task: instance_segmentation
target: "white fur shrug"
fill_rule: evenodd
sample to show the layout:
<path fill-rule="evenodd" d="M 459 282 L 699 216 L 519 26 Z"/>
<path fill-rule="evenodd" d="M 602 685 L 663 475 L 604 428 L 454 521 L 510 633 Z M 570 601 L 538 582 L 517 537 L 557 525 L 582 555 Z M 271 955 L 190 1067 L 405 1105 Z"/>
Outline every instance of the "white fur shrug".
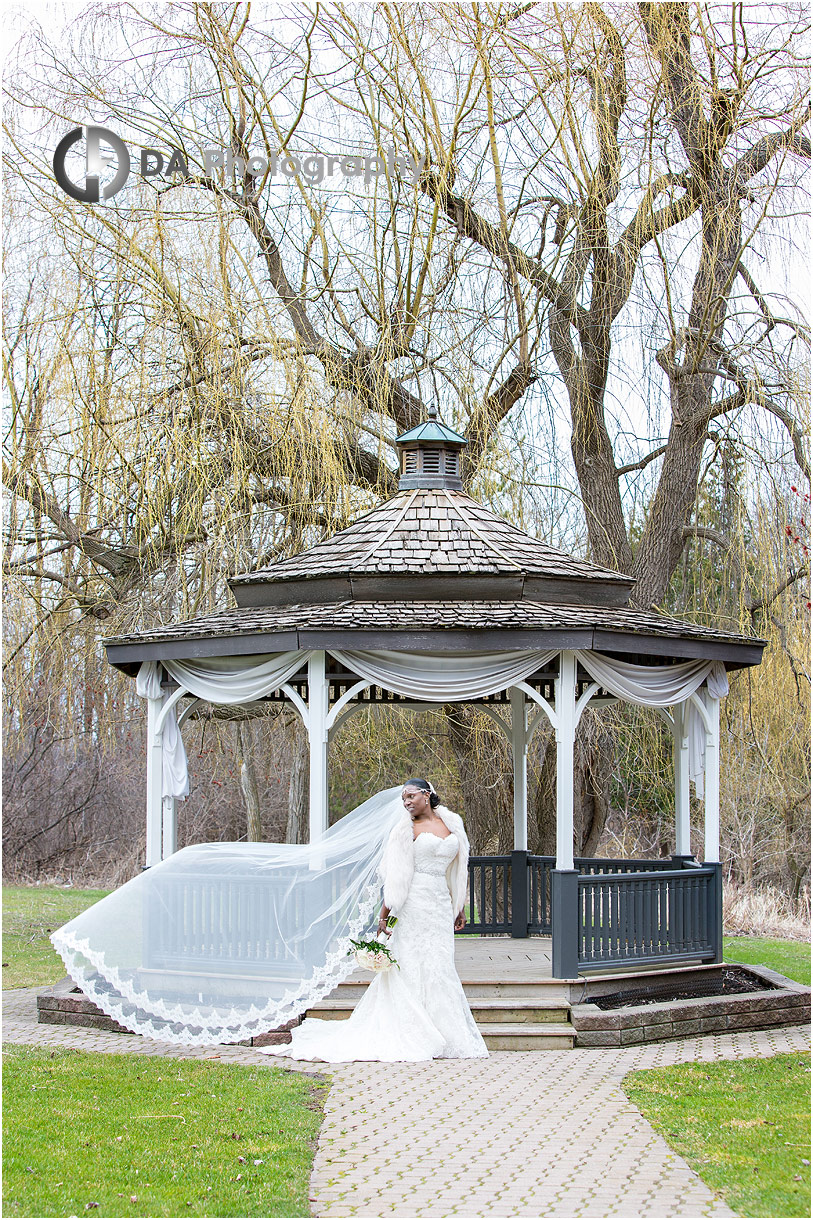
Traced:
<path fill-rule="evenodd" d="M 382 858 L 379 871 L 383 884 L 384 905 L 396 915 L 407 898 L 414 872 L 413 823 L 409 813 L 405 808 L 402 817 L 390 833 Z M 437 805 L 433 811 L 458 839 L 459 850 L 447 869 L 446 877 L 455 916 L 463 910 L 466 896 L 469 844 L 461 817 L 442 805 Z"/>

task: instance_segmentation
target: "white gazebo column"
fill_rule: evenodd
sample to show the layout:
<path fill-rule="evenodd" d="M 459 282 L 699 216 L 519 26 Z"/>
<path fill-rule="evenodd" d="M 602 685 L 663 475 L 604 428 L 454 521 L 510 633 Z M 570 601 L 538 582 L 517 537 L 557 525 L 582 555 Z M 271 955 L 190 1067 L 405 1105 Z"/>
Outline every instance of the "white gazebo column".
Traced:
<path fill-rule="evenodd" d="M 689 744 L 686 729 L 688 705 L 681 703 L 673 707 L 673 752 L 675 795 L 675 855 L 681 857 L 691 857 L 690 827 Z"/>
<path fill-rule="evenodd" d="M 720 699 L 711 695 L 706 686 L 700 696 L 705 714 L 703 718 L 705 737 L 704 796 L 705 809 L 704 826 L 704 864 L 713 868 L 714 873 L 709 894 L 709 924 L 714 952 L 714 961 L 720 963 L 723 959 L 723 890 L 722 867 L 720 860 L 720 817 L 719 802 L 720 780 Z"/>
<path fill-rule="evenodd" d="M 329 690 L 326 675 L 326 655 L 323 650 L 312 652 L 308 662 L 308 728 L 310 765 L 309 776 L 309 842 L 315 843 L 320 841 L 328 827 L 328 716 Z"/>
<path fill-rule="evenodd" d="M 719 718 L 720 700 L 712 696 L 704 689 L 702 697 L 709 721 L 705 725 L 705 765 L 704 788 L 705 811 L 704 824 L 704 863 L 720 863 L 720 824 L 719 801 L 720 779 L 719 775 L 720 753 L 720 725 Z"/>
<path fill-rule="evenodd" d="M 557 785 L 556 870 L 573 870 L 574 800 L 574 748 L 576 724 L 576 659 L 574 651 L 561 652 L 559 676 L 555 684 L 557 771 Z"/>
<path fill-rule="evenodd" d="M 514 812 L 514 839 L 511 868 L 512 936 L 516 938 L 527 938 L 530 916 L 527 839 L 527 723 L 524 691 L 513 686 L 510 691 L 511 721 L 511 741 L 513 765 Z"/>
<path fill-rule="evenodd" d="M 162 696 L 147 699 L 147 772 L 146 795 L 146 867 L 150 867 L 160 862 L 162 858 L 163 804 L 163 771 L 162 738 L 156 731 L 163 701 Z"/>
<path fill-rule="evenodd" d="M 578 977 L 579 918 L 579 876 L 574 866 L 573 848 L 574 766 L 574 748 L 576 724 L 576 687 L 577 665 L 575 653 L 570 649 L 560 652 L 558 677 L 555 684 L 555 720 L 557 751 L 557 778 L 556 793 L 557 805 L 556 862 L 551 874 L 552 970 L 553 978 L 565 979 Z"/>
<path fill-rule="evenodd" d="M 513 768 L 513 838 L 514 851 L 527 851 L 528 844 L 527 825 L 527 727 L 525 697 L 523 691 L 514 687 L 510 689 L 511 719 L 511 737 Z"/>
<path fill-rule="evenodd" d="M 177 799 L 172 796 L 164 796 L 162 803 L 162 858 L 166 859 L 177 851 Z"/>

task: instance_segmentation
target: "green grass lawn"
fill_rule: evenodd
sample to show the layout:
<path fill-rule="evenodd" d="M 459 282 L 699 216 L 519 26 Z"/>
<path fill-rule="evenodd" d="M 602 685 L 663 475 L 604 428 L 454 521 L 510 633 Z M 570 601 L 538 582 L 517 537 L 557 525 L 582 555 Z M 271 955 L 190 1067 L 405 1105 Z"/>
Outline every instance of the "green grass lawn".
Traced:
<path fill-rule="evenodd" d="M 725 936 L 724 941 L 724 956 L 726 961 L 738 962 L 765 966 L 781 973 L 794 981 L 809 985 L 811 980 L 811 966 L 810 943 L 805 942 L 764 938 Z"/>
<path fill-rule="evenodd" d="M 6 1125 L 4 1215 L 72 1215 L 92 1211 L 100 1215 L 307 1215 L 307 1182 L 321 1114 L 320 1087 L 291 1073 L 213 1063 L 10 1048 L 5 1073 Z M 781 1055 L 773 1059 L 685 1065 L 631 1074 L 624 1083 L 629 1095 L 674 1148 L 742 1215 L 808 1216 L 809 1207 L 809 1058 Z M 64 970 L 47 934 L 105 895 L 106 891 L 4 886 L 3 987 L 43 985 L 63 977 Z M 810 944 L 763 938 L 725 937 L 725 960 L 765 965 L 801 982 L 810 983 Z"/>
<path fill-rule="evenodd" d="M 200 1061 L 111 1055 L 15 1046 L 5 1048 L 3 1216 L 246 1216 L 308 1216 L 308 1180 L 322 1115 L 326 1083 L 275 1067 L 261 1068 Z"/>
<path fill-rule="evenodd" d="M 2 890 L 3 910 L 2 964 L 3 989 L 44 985 L 56 982 L 65 976 L 65 967 L 50 943 L 49 934 L 107 894 L 106 890 L 80 890 L 45 887 L 4 886 Z"/>
<path fill-rule="evenodd" d="M 630 1073 L 623 1083 L 628 1096 L 677 1153 L 681 1154 L 710 1188 L 721 1193 L 731 1208 L 743 1216 L 810 1216 L 810 1055 L 782 1055 L 771 1058 L 682 1065 Z M 750 937 L 724 937 L 725 960 L 763 965 L 801 983 L 810 984 L 810 944 L 802 942 Z"/>
<path fill-rule="evenodd" d="M 723 1195 L 729 1206 L 740 1215 L 760 1217 L 809 1217 L 810 1211 L 810 1055 L 779 1055 L 772 1058 L 690 1064 L 633 1072 L 626 1077 L 623 1085 L 628 1096 L 676 1152 L 683 1156 L 709 1187 Z"/>

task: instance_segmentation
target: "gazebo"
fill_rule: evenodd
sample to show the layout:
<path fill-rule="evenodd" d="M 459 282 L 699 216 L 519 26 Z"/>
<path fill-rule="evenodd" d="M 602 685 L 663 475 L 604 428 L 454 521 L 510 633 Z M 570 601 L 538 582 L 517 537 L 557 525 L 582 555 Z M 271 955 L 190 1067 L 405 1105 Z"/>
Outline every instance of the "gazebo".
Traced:
<path fill-rule="evenodd" d="M 552 935 L 554 978 L 573 979 L 583 972 L 660 964 L 722 961 L 722 889 L 719 856 L 719 702 L 728 690 L 726 671 L 760 663 L 765 641 L 703 627 L 628 605 L 634 580 L 553 549 L 495 514 L 463 491 L 459 462 L 466 439 L 440 421 L 431 408 L 426 421 L 397 438 L 402 470 L 397 493 L 337 534 L 292 557 L 229 581 L 237 606 L 189 621 L 104 641 L 110 663 L 136 678 L 147 703 L 147 867 L 176 851 L 176 800 L 189 790 L 181 728 L 197 705 L 289 701 L 301 716 L 309 738 L 309 839 L 317 842 L 328 826 L 328 748 L 331 735 L 356 709 L 378 704 L 419 710 L 449 702 L 477 704 L 501 728 L 512 748 L 514 790 L 514 841 L 511 855 L 471 858 L 468 932 Z M 619 699 L 658 708 L 674 733 L 675 855 L 656 861 L 573 858 L 573 754 L 577 724 L 587 705 Z M 542 717 L 549 719 L 556 736 L 556 857 L 529 855 L 527 833 L 528 745 Z M 690 848 L 690 782 L 704 798 L 704 859 L 697 862 Z"/>

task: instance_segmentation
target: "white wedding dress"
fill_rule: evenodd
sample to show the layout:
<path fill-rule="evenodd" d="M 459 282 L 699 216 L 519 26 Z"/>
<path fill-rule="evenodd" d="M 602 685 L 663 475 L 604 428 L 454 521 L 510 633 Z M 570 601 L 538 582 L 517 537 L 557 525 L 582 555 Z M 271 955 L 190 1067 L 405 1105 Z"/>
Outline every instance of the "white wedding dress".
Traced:
<path fill-rule="evenodd" d="M 322 1020 L 309 1018 L 293 1030 L 291 1044 L 262 1048 L 265 1054 L 328 1062 L 375 1061 L 421 1061 L 437 1058 L 485 1058 L 489 1054 L 471 1013 L 454 962 L 454 915 L 446 877 L 447 869 L 458 853 L 458 839 L 453 833 L 442 839 L 430 832 L 421 832 L 413 842 L 414 873 L 407 898 L 399 912 L 389 946 L 398 965 L 375 976 L 348 1020 Z"/>

